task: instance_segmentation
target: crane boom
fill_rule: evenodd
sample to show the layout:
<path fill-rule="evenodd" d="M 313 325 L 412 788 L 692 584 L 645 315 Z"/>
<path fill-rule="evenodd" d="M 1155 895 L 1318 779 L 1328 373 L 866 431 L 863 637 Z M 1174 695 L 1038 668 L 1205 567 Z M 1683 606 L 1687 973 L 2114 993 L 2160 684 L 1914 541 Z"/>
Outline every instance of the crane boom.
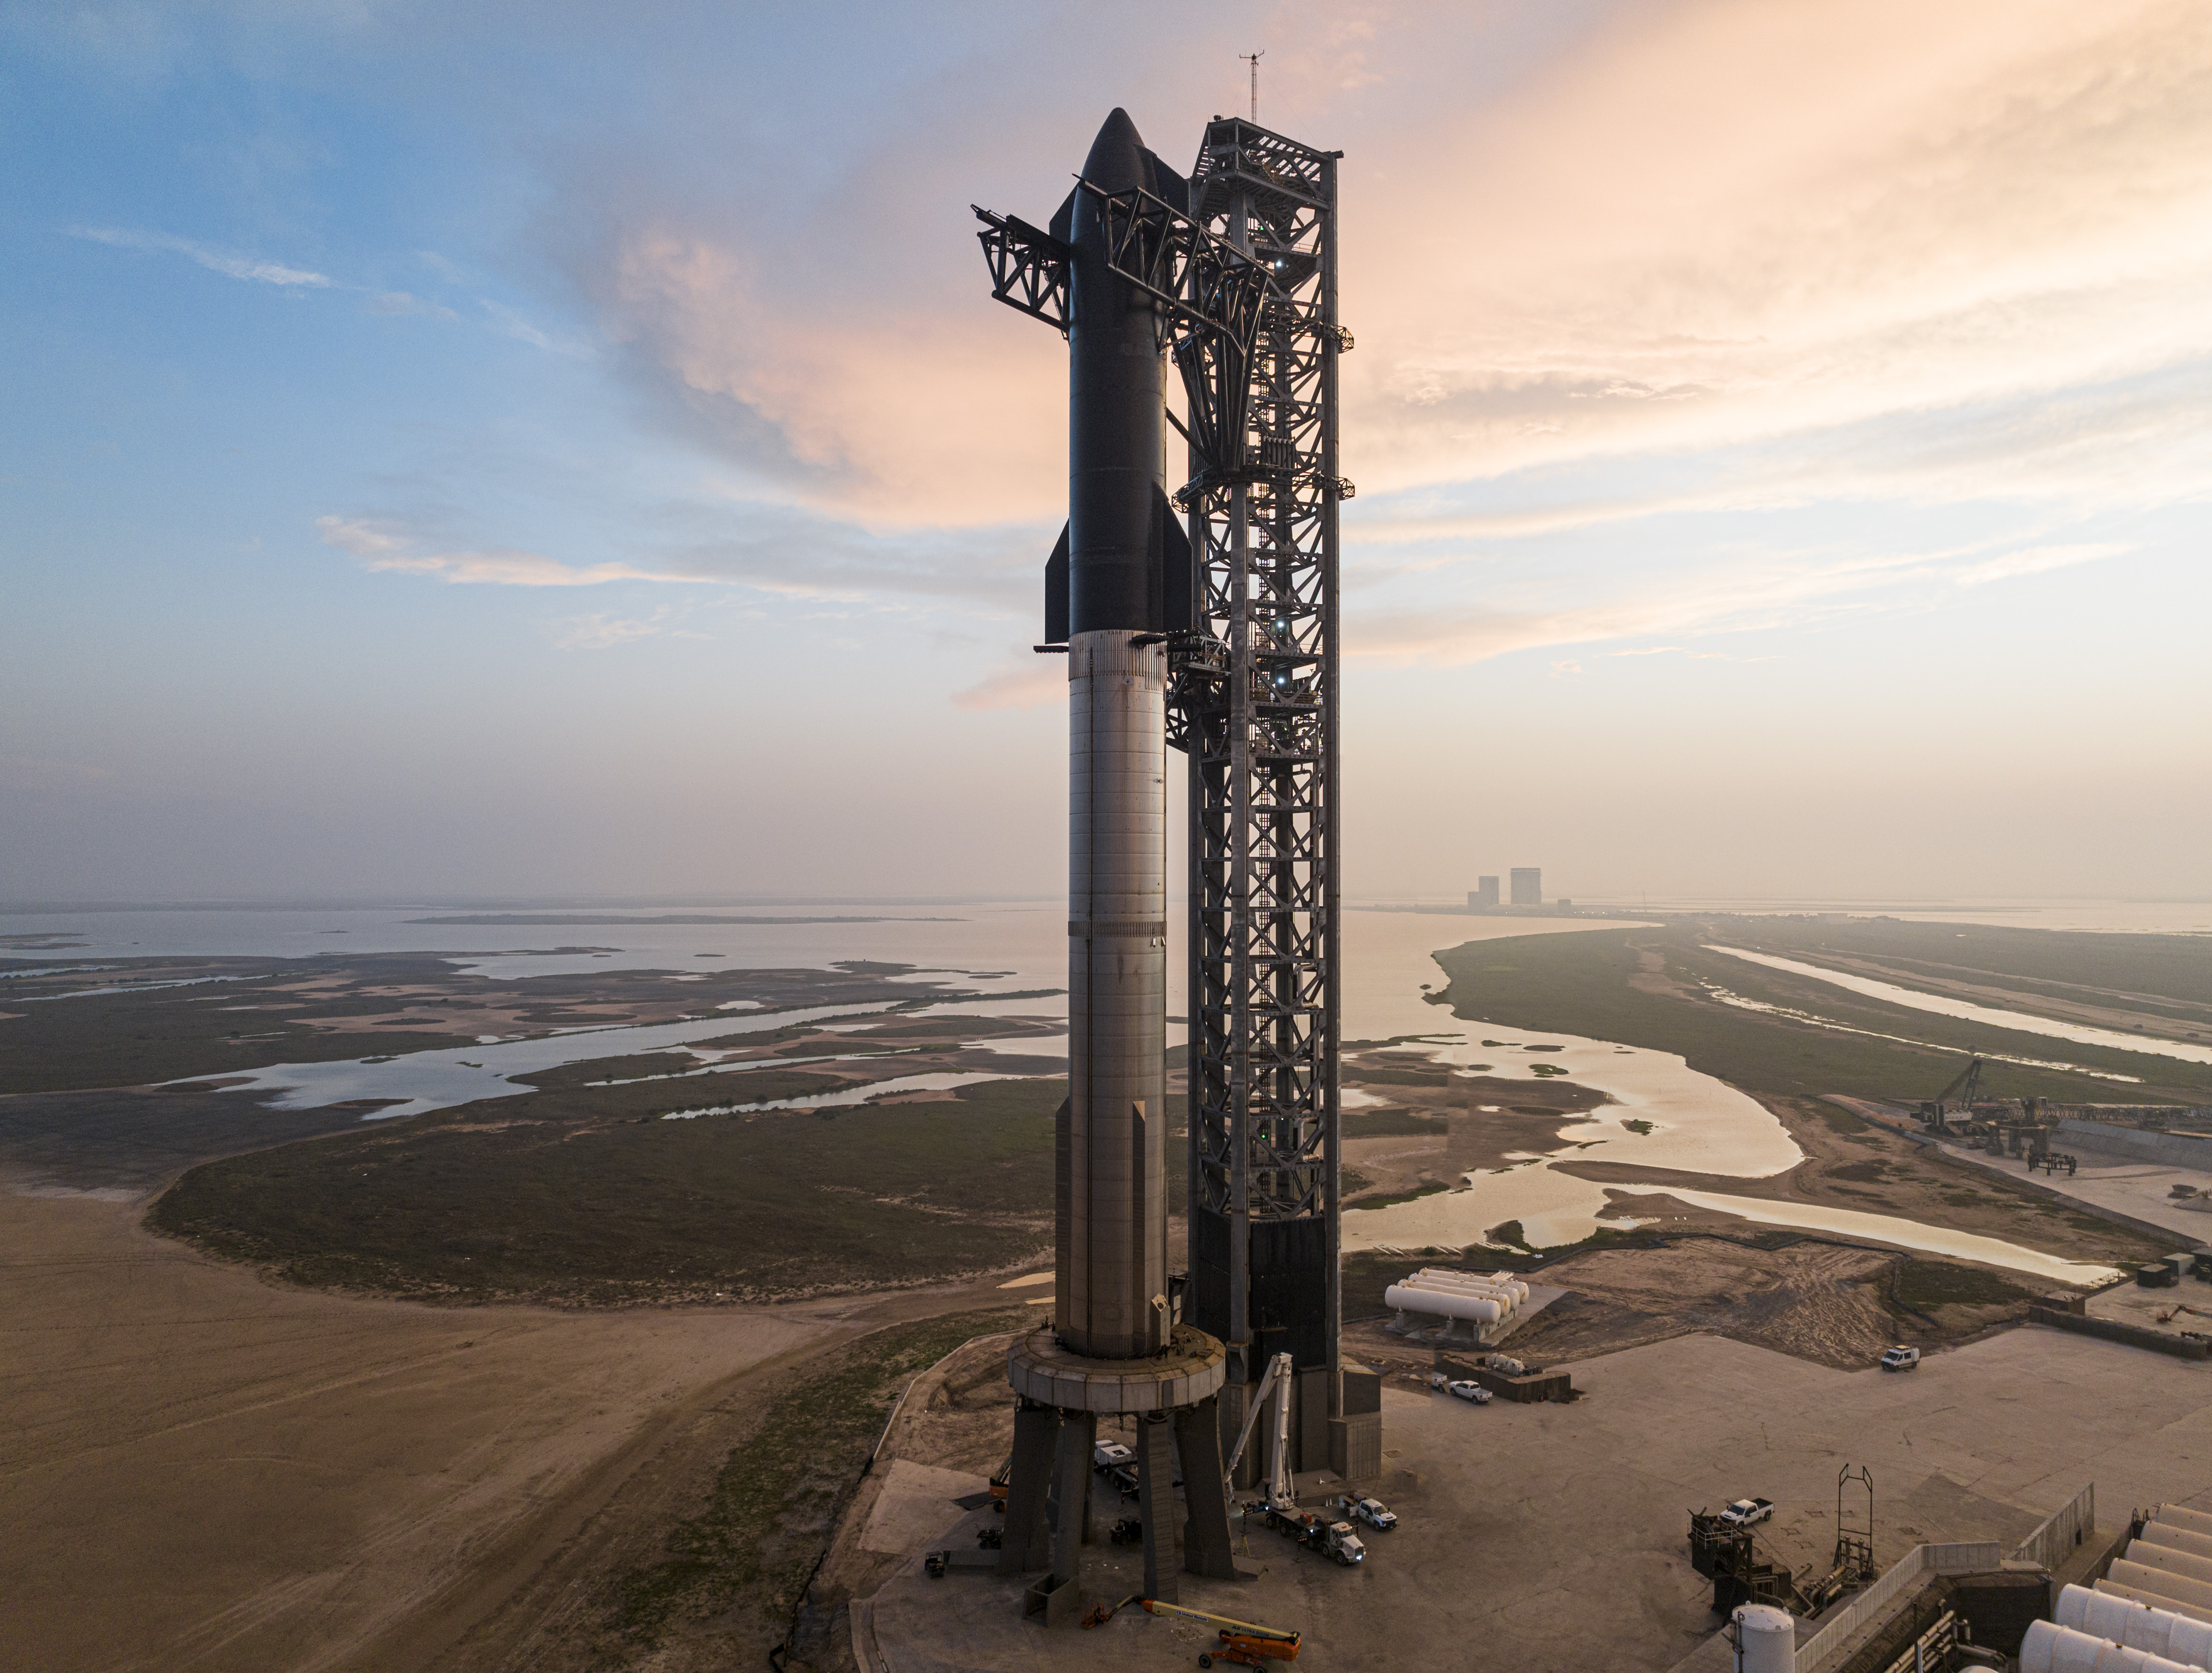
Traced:
<path fill-rule="evenodd" d="M 1286 1407 L 1291 1372 L 1291 1355 L 1279 1353 L 1270 1360 L 1267 1368 L 1256 1386 L 1240 1435 L 1224 1466 L 1224 1476 L 1232 1479 L 1271 1394 L 1281 1383 L 1281 1397 Z"/>

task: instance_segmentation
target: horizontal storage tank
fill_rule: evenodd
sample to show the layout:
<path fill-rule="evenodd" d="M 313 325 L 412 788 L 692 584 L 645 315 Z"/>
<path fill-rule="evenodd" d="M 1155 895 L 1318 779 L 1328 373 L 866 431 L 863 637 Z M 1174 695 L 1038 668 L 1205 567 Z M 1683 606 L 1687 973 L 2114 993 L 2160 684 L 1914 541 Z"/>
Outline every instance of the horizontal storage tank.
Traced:
<path fill-rule="evenodd" d="M 1446 1294 L 1478 1294 L 1498 1300 L 1510 1310 L 1518 1306 L 1510 1290 L 1503 1287 L 1470 1280 L 1453 1280 L 1417 1275 L 1401 1281 L 1404 1288 Z"/>
<path fill-rule="evenodd" d="M 1393 1285 L 1385 1289 L 1384 1304 L 1401 1312 L 1419 1313 L 1487 1324 L 1498 1323 L 1504 1314 L 1505 1306 L 1497 1298 L 1432 1290 L 1410 1288 L 1402 1285 Z"/>
<path fill-rule="evenodd" d="M 2212 1585 L 2124 1558 L 2112 1563 L 2106 1578 L 2130 1589 L 2173 1599 L 2197 1609 L 2212 1609 Z"/>
<path fill-rule="evenodd" d="M 1404 1281 L 1407 1287 L 1496 1296 L 1516 1308 L 1525 1298 L 1515 1287 L 1458 1275 L 1418 1273 Z"/>
<path fill-rule="evenodd" d="M 2200 1582 L 2212 1583 L 2212 1557 L 2201 1556 L 2155 1541 L 2147 1536 L 2131 1541 L 2123 1554 L 2126 1560 Z"/>
<path fill-rule="evenodd" d="M 2069 1585 L 2061 1590 L 2054 1611 L 2056 1624 L 2111 1640 L 2124 1647 L 2146 1651 L 2184 1665 L 2212 1670 L 2212 1624 L 2123 1597 Z"/>
<path fill-rule="evenodd" d="M 1526 1304 L 1528 1295 L 1528 1286 L 1512 1273 L 1503 1271 L 1485 1275 L 1473 1274 L 1450 1269 L 1424 1269 L 1413 1275 L 1417 1279 L 1437 1278 L 1449 1281 L 1474 1282 L 1505 1288 L 1512 1292 L 1517 1303 Z"/>
<path fill-rule="evenodd" d="M 1737 1673 L 1794 1673 L 1796 1663 L 1796 1620 L 1784 1610 L 1764 1604 L 1747 1604 L 1737 1607 L 1731 1615 L 1736 1650 L 1735 1664 Z"/>
<path fill-rule="evenodd" d="M 2178 1506 L 2160 1506 L 2153 1519 L 2198 1532 L 2212 1534 L 2212 1515 Z"/>
<path fill-rule="evenodd" d="M 2198 1532 L 2164 1519 L 2165 1512 L 2161 1513 L 2145 1526 L 2142 1537 L 2151 1543 L 2203 1556 L 2212 1557 L 2212 1535 Z"/>
<path fill-rule="evenodd" d="M 2020 1653 L 2021 1673 L 2192 1673 L 2187 1666 L 2144 1651 L 2122 1647 L 2102 1638 L 2040 1620 L 2030 1625 Z"/>
<path fill-rule="evenodd" d="M 2212 1625 L 2212 1608 L 2200 1607 L 2104 1578 L 2094 1582 L 2094 1590 L 2098 1593 L 2136 1602 L 2154 1609 L 2167 1611 Z"/>

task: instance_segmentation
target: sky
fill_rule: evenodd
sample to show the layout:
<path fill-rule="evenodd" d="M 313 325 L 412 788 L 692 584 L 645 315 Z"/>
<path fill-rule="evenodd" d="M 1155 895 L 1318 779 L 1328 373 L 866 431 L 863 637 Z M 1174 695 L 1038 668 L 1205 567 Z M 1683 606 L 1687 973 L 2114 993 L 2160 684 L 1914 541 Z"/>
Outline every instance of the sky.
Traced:
<path fill-rule="evenodd" d="M 1043 219 L 1115 105 L 1186 167 L 1209 115 L 1243 111 L 1257 51 L 1263 124 L 1341 151 L 1344 360 L 1345 883 L 1353 899 L 1453 895 L 1518 864 L 1575 897 L 2212 896 L 2212 13 L 2197 0 L 1478 0 L 1478 3 L 763 5 L 169 2 L 0 10 L 0 900 L 607 895 L 1051 896 L 1065 880 L 1065 663 L 1039 656 L 1042 564 L 1065 513 L 1065 344 L 989 298 L 969 204 Z"/>

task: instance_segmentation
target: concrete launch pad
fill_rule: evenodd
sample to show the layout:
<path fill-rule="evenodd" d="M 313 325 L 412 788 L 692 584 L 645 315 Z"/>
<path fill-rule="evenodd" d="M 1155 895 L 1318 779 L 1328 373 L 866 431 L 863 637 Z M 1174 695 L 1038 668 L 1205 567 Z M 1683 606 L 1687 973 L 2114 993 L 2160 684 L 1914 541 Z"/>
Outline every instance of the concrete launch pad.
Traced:
<path fill-rule="evenodd" d="M 1885 1566 L 1922 1541 L 2019 1538 L 2092 1479 L 2110 1518 L 2155 1499 L 2212 1507 L 2212 1367 L 2029 1326 L 1929 1358 L 1911 1375 L 1841 1372 L 1723 1338 L 1693 1335 L 1576 1363 L 1576 1403 L 1477 1408 L 1395 1381 L 1385 1387 L 1386 1474 L 1370 1486 L 1401 1518 L 1395 1532 L 1363 1531 L 1369 1559 L 1350 1570 L 1255 1526 L 1237 1548 L 1264 1570 L 1251 1584 L 1182 1576 L 1183 1603 L 1304 1633 L 1301 1663 L 1328 1667 L 1455 1664 L 1474 1652 L 1498 1673 L 1586 1665 L 1664 1673 L 1711 1637 L 1711 1585 L 1688 1565 L 1685 1512 L 1751 1493 L 1778 1501 L 1771 1537 L 1784 1560 L 1809 1561 L 1832 1544 L 1836 1471 L 1844 1463 L 1869 1464 L 1877 1482 L 1876 1557 Z M 1100 1629 L 1053 1633 L 1018 1618 L 1019 1581 L 981 1573 L 924 1577 L 921 1549 L 969 1549 L 992 1512 L 965 1513 L 946 1499 L 935 1534 L 875 1596 L 854 1605 L 856 1652 L 868 1673 L 1068 1667 L 1191 1667 L 1206 1639 L 1197 1628 L 1127 1609 Z M 1138 1551 L 1100 1543 L 1085 1558 L 1090 1595 L 1113 1603 L 1137 1590 Z"/>

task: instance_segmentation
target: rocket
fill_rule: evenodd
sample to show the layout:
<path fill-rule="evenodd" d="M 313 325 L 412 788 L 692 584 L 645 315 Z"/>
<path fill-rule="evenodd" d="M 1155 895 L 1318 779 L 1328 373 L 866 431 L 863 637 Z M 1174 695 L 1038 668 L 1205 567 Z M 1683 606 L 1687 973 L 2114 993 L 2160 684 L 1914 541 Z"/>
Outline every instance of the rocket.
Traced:
<path fill-rule="evenodd" d="M 1133 1418 L 1146 1597 L 1172 1599 L 1176 1567 L 1173 1454 L 1182 1462 L 1184 1569 L 1219 1579 L 1237 1579 L 1218 1434 L 1228 1352 L 1215 1337 L 1172 1316 L 1167 1253 L 1165 1064 L 1168 640 L 1189 633 L 1195 612 L 1190 546 L 1166 494 L 1165 320 L 1153 294 L 1115 269 L 1115 236 L 1133 206 L 1157 221 L 1158 203 L 1187 215 L 1188 184 L 1146 148 L 1124 111 L 1115 109 L 1097 132 L 1078 183 L 1046 230 L 976 208 L 994 298 L 1065 331 L 1070 349 L 1068 520 L 1046 565 L 1044 651 L 1065 651 L 1069 683 L 1069 1093 L 1055 1118 L 1055 1309 L 1050 1326 L 1019 1333 L 1008 1351 L 1008 1379 L 1018 1397 L 1000 1574 L 1050 1569 L 1024 1592 L 1024 1614 L 1072 1627 L 1080 1612 L 1082 1549 L 1097 1427 L 1102 1417 Z"/>
<path fill-rule="evenodd" d="M 1165 1092 L 1166 865 L 1165 773 L 1166 634 L 1188 629 L 1192 612 L 1189 543 L 1164 492 L 1164 332 L 1152 300 L 1110 270 L 1100 193 L 1139 188 L 1183 210 L 1187 183 L 1146 147 L 1126 112 L 1115 108 L 1096 136 L 1078 188 L 1054 218 L 1050 233 L 1068 249 L 1069 516 L 1047 567 L 1046 639 L 1068 651 L 1070 1094 L 1056 1126 L 1056 1326 L 1068 1349 L 1091 1358 L 1127 1359 L 1159 1351 L 1169 1340 Z"/>

